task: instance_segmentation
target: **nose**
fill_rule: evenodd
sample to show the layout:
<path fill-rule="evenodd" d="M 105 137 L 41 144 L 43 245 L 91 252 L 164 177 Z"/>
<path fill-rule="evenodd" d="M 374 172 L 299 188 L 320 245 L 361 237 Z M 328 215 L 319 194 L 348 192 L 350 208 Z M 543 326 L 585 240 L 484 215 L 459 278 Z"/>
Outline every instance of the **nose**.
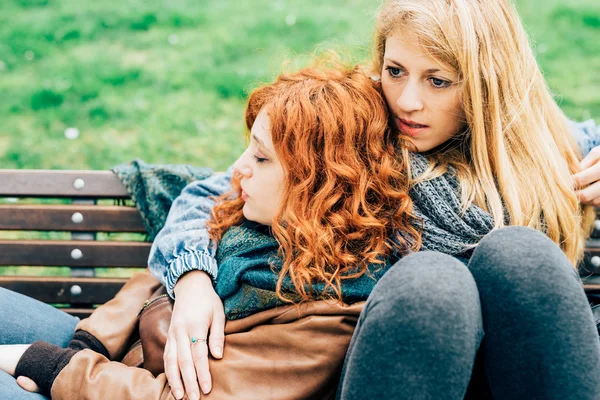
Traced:
<path fill-rule="evenodd" d="M 234 174 L 240 176 L 240 178 L 249 178 L 252 176 L 253 172 L 251 167 L 247 161 L 248 157 L 245 151 L 235 162 L 234 165 Z"/>
<path fill-rule="evenodd" d="M 408 114 L 409 113 L 422 110 L 423 108 L 423 101 L 421 95 L 421 91 L 419 87 L 418 83 L 409 81 L 405 85 L 396 101 L 397 106 L 404 112 Z"/>

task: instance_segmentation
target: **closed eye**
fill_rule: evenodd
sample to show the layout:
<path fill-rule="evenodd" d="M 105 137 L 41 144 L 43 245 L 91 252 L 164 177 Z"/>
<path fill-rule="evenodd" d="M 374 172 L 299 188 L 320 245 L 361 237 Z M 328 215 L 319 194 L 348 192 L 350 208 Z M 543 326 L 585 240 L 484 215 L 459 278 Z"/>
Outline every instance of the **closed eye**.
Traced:
<path fill-rule="evenodd" d="M 254 158 L 257 163 L 262 163 L 268 161 L 268 159 L 266 158 L 259 157 L 255 155 L 254 154 Z"/>

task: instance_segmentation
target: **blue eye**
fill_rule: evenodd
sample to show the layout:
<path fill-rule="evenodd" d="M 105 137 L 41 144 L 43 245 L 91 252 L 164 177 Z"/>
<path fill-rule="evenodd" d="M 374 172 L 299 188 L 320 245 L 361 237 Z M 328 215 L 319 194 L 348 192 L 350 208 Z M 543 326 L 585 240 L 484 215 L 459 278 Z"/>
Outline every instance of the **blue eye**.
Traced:
<path fill-rule="evenodd" d="M 386 69 L 391 77 L 395 77 L 393 78 L 399 77 L 402 75 L 403 71 L 401 68 L 388 66 Z"/>
<path fill-rule="evenodd" d="M 429 79 L 431 83 L 434 88 L 445 88 L 451 86 L 451 82 L 441 79 L 433 77 Z"/>
<path fill-rule="evenodd" d="M 266 161 L 268 161 L 268 159 L 266 158 L 262 158 L 255 155 L 254 154 L 254 158 L 257 163 L 262 163 Z"/>

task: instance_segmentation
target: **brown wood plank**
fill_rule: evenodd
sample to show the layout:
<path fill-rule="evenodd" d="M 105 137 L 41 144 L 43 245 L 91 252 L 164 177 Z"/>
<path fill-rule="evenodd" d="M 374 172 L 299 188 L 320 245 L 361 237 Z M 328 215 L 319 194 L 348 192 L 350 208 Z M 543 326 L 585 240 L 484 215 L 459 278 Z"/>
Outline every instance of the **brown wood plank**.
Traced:
<path fill-rule="evenodd" d="M 88 267 L 146 267 L 151 244 L 146 242 L 84 241 L 23 240 L 0 240 L 0 265 L 21 266 L 65 266 Z M 81 257 L 77 259 L 73 258 L 73 251 L 78 254 L 77 249 L 81 252 Z"/>
<path fill-rule="evenodd" d="M 584 289 L 586 293 L 591 294 L 596 294 L 600 293 L 600 284 L 596 283 L 591 284 L 585 283 L 584 284 Z"/>
<path fill-rule="evenodd" d="M 130 198 L 129 194 L 116 176 L 110 171 L 86 171 L 64 170 L 0 170 L 0 196 L 19 197 L 33 197 L 80 198 Z M 74 187 L 74 182 L 80 178 L 84 183 L 83 187 L 79 188 Z"/>
<path fill-rule="evenodd" d="M 93 308 L 58 308 L 62 311 L 79 318 L 82 319 L 89 317 L 94 310 Z"/>
<path fill-rule="evenodd" d="M 102 304 L 114 297 L 127 280 L 120 278 L 80 278 L 58 277 L 0 277 L 0 286 L 36 299 L 46 303 L 75 304 Z"/>
<path fill-rule="evenodd" d="M 66 205 L 0 205 L 0 230 L 24 230 L 47 231 L 76 231 L 99 232 L 145 232 L 141 218 L 136 208 L 123 206 Z M 81 222 L 77 222 L 77 217 L 82 217 Z M 76 213 L 80 214 L 73 218 Z"/>

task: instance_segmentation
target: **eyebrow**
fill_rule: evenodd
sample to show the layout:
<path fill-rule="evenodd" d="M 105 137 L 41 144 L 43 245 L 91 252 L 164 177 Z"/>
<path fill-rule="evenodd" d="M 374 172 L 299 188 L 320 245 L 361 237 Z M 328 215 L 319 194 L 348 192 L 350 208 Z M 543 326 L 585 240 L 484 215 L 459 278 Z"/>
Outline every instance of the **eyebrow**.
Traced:
<path fill-rule="evenodd" d="M 252 138 L 260 145 L 263 147 L 265 147 L 265 146 L 262 140 L 258 138 L 255 134 L 252 134 Z"/>
<path fill-rule="evenodd" d="M 406 69 L 402 64 L 394 60 L 388 58 L 384 58 L 389 62 L 392 63 L 404 69 Z M 431 68 L 426 70 L 423 72 L 430 73 L 445 72 L 441 70 L 436 68 Z"/>
<path fill-rule="evenodd" d="M 254 134 L 251 135 L 252 139 L 256 141 L 264 150 L 270 153 L 270 151 L 261 139 L 259 138 Z"/>

